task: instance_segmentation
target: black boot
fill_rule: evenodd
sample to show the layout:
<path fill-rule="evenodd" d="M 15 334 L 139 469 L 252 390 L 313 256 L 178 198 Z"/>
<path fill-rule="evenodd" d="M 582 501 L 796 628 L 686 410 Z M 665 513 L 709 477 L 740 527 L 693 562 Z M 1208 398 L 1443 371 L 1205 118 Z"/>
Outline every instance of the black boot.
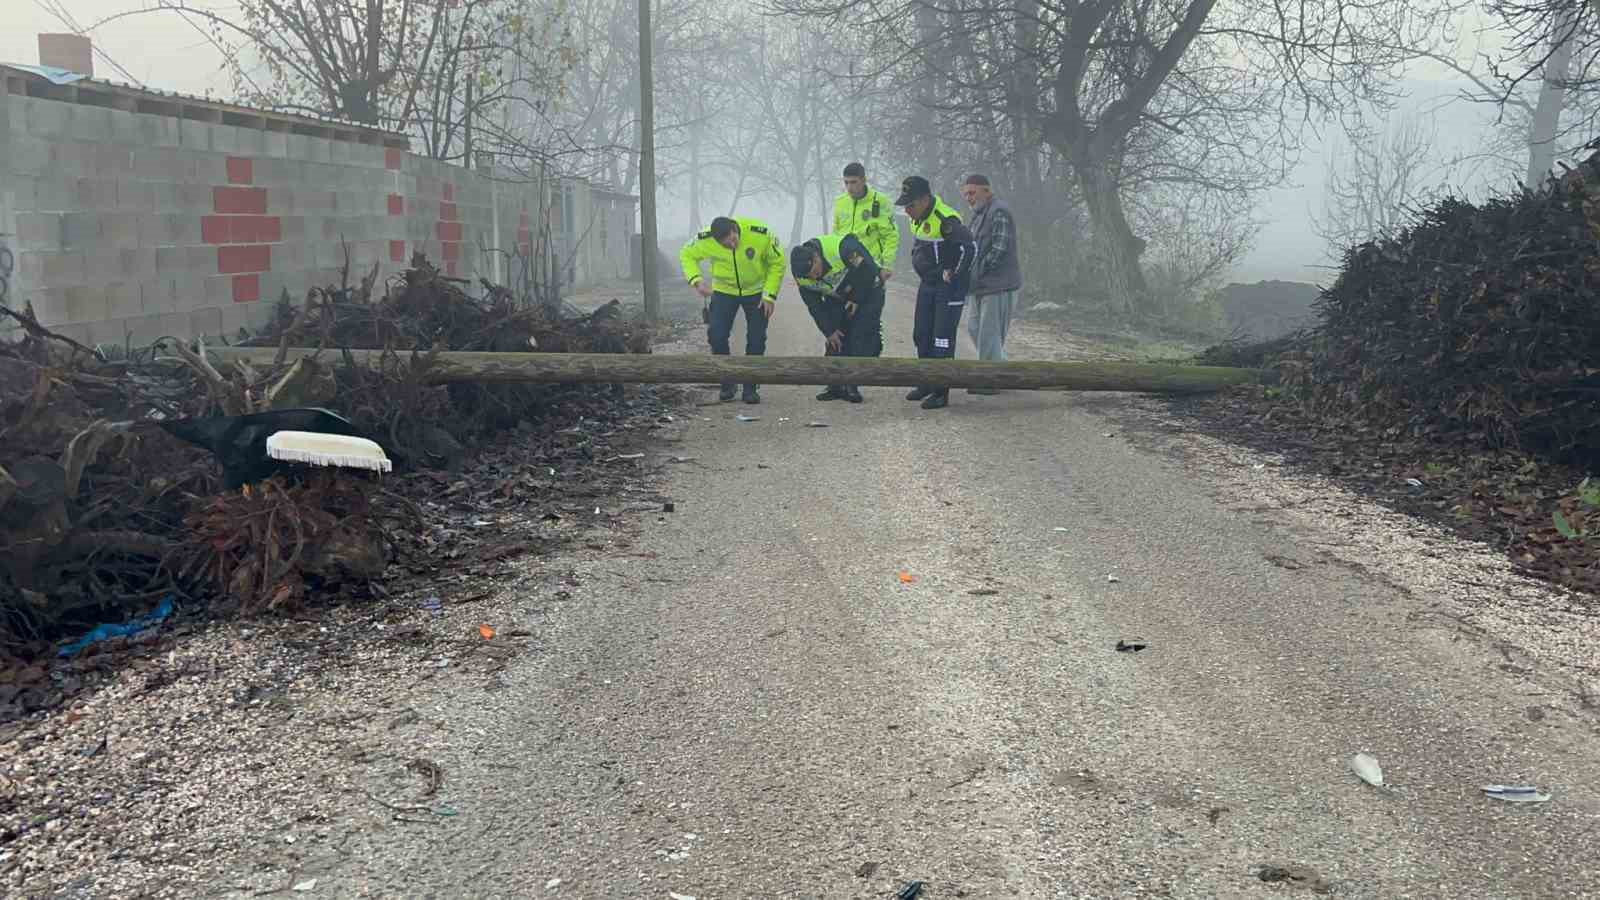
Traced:
<path fill-rule="evenodd" d="M 864 402 L 864 398 L 859 389 L 854 386 L 846 386 L 844 396 L 850 403 L 857 404 Z"/>
<path fill-rule="evenodd" d="M 758 404 L 761 403 L 757 385 L 753 384 L 745 384 L 743 388 L 743 402 L 747 404 Z"/>
<path fill-rule="evenodd" d="M 848 394 L 836 386 L 830 386 L 816 395 L 815 399 L 819 401 L 829 401 L 841 399 L 847 399 Z"/>
<path fill-rule="evenodd" d="M 736 397 L 736 386 L 732 383 L 722 383 L 718 398 L 722 402 L 730 402 Z"/>
<path fill-rule="evenodd" d="M 933 389 L 926 387 L 916 387 L 905 395 L 905 400 L 914 402 L 923 400 L 934 393 Z"/>
<path fill-rule="evenodd" d="M 921 404 L 921 408 L 929 410 L 943 408 L 948 405 L 948 389 L 931 391 Z"/>

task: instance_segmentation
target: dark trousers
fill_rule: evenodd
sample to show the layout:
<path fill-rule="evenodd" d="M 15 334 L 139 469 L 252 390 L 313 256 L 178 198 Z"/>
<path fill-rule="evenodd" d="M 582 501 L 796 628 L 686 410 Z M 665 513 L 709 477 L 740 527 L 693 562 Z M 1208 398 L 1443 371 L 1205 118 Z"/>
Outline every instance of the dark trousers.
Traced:
<path fill-rule="evenodd" d="M 951 284 L 941 281 L 932 284 L 925 282 L 919 285 L 916 303 L 913 337 L 919 359 L 941 359 L 954 358 L 958 328 L 966 298 L 966 285 L 961 282 Z M 948 391 L 948 387 L 925 385 L 926 390 L 943 393 Z"/>
<path fill-rule="evenodd" d="M 859 304 L 854 316 L 846 319 L 844 350 L 843 355 L 854 357 L 879 357 L 883 351 L 882 332 L 882 317 L 884 309 L 884 301 L 880 298 L 875 301 Z"/>
<path fill-rule="evenodd" d="M 826 354 L 850 357 L 880 357 L 883 349 L 881 326 L 884 303 L 880 297 L 874 301 L 858 304 L 855 315 L 844 320 L 844 336 L 842 349 L 837 354 L 830 349 Z M 845 388 L 854 388 L 856 385 L 839 385 Z"/>
<path fill-rule="evenodd" d="M 718 292 L 713 294 L 709 302 L 710 319 L 707 335 L 712 355 L 730 355 L 730 338 L 737 314 L 742 309 L 744 313 L 746 332 L 745 356 L 762 356 L 765 352 L 767 339 L 768 321 L 762 309 L 762 296 L 737 297 Z"/>

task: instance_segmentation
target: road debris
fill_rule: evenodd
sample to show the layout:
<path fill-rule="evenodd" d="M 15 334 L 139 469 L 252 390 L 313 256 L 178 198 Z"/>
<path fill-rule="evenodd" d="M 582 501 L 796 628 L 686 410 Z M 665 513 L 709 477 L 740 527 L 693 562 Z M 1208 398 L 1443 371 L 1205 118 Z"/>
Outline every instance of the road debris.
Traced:
<path fill-rule="evenodd" d="M 406 770 L 418 775 L 424 779 L 425 784 L 420 797 L 430 797 L 437 793 L 444 779 L 444 773 L 442 767 L 430 760 L 418 757 L 407 763 Z"/>
<path fill-rule="evenodd" d="M 895 896 L 896 900 L 917 900 L 921 895 L 925 886 L 922 881 L 909 881 Z"/>
<path fill-rule="evenodd" d="M 547 880 L 544 886 L 546 890 L 552 890 L 559 887 L 562 883 L 562 879 L 558 877 L 554 877 Z"/>
<path fill-rule="evenodd" d="M 828 422 L 818 421 L 810 421 L 804 426 L 808 428 L 825 428 L 829 427 Z"/>
<path fill-rule="evenodd" d="M 1107 574 L 1106 579 L 1107 583 L 1120 583 L 1121 579 L 1117 575 L 1113 574 Z"/>
<path fill-rule="evenodd" d="M 104 624 L 97 626 L 81 638 L 62 647 L 58 652 L 58 656 L 66 658 L 75 656 L 92 645 L 118 637 L 131 637 L 153 628 L 171 616 L 174 611 L 174 597 L 168 594 L 152 612 L 121 624 Z"/>
<path fill-rule="evenodd" d="M 487 641 L 493 639 L 496 635 L 496 631 L 492 626 L 485 624 L 480 624 L 477 630 L 482 639 Z"/>
<path fill-rule="evenodd" d="M 1349 764 L 1350 770 L 1371 786 L 1389 791 L 1393 788 L 1385 784 L 1383 772 L 1378 760 L 1371 755 L 1364 752 L 1358 752 L 1351 757 Z"/>
<path fill-rule="evenodd" d="M 735 420 L 741 422 L 753 422 L 760 421 L 762 417 L 743 414 L 737 414 Z"/>
<path fill-rule="evenodd" d="M 1133 641 L 1135 642 L 1125 642 L 1119 638 L 1114 648 L 1116 652 L 1138 652 L 1147 648 L 1148 644 L 1143 642 Z"/>
<path fill-rule="evenodd" d="M 318 881 L 315 877 L 294 884 L 291 889 L 296 892 L 309 892 L 314 890 Z"/>
<path fill-rule="evenodd" d="M 971 590 L 966 593 L 971 596 L 994 596 L 999 594 L 1000 590 L 989 588 L 980 588 Z"/>
<path fill-rule="evenodd" d="M 882 863 L 875 861 L 863 862 L 857 869 L 855 873 L 856 877 L 866 879 L 870 878 L 877 872 Z"/>
<path fill-rule="evenodd" d="M 1333 893 L 1335 887 L 1315 870 L 1309 867 L 1300 865 L 1267 863 L 1259 865 L 1255 874 L 1260 881 L 1271 884 L 1278 883 L 1307 888 L 1314 893 L 1321 894 Z"/>
<path fill-rule="evenodd" d="M 897 577 L 900 583 L 905 584 L 910 584 L 916 582 L 916 578 L 910 571 L 900 571 Z"/>
<path fill-rule="evenodd" d="M 1551 799 L 1550 794 L 1540 791 L 1535 785 L 1514 785 L 1493 784 L 1485 785 L 1482 789 L 1487 797 L 1508 802 L 1525 803 L 1540 803 L 1547 802 Z"/>

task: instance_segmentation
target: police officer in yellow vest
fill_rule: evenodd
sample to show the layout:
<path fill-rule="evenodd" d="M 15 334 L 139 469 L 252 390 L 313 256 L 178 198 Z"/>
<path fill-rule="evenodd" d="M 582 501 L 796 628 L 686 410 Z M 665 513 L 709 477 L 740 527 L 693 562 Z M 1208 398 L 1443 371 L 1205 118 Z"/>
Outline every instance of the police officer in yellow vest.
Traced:
<path fill-rule="evenodd" d="M 866 181 L 864 166 L 858 162 L 851 162 L 843 170 L 845 192 L 837 197 L 835 204 L 833 235 L 853 235 L 858 238 L 880 269 L 882 281 L 886 283 L 891 277 L 900 240 L 899 226 L 894 216 L 894 207 L 887 195 L 870 187 Z"/>
<path fill-rule="evenodd" d="M 853 235 L 830 234 L 814 238 L 792 249 L 790 256 L 791 269 L 803 300 L 825 339 L 827 356 L 876 357 L 882 353 L 881 320 L 884 304 L 884 294 L 879 267 L 860 239 Z M 853 385 L 830 385 L 816 397 L 821 401 L 844 399 L 854 403 L 864 402 L 859 389 Z"/>
<path fill-rule="evenodd" d="M 913 267 L 920 279 L 917 296 L 913 335 L 919 358 L 937 359 L 954 357 L 957 332 L 968 289 L 971 269 L 977 250 L 973 235 L 954 210 L 933 194 L 928 181 L 919 175 L 905 178 L 896 205 L 904 207 L 911 221 Z M 908 401 L 921 401 L 924 410 L 947 407 L 949 390 L 946 386 L 926 385 L 917 387 L 905 396 Z"/>
<path fill-rule="evenodd" d="M 768 321 L 773 315 L 783 276 L 783 253 L 777 238 L 763 222 L 749 217 L 717 217 L 679 252 L 684 278 L 704 298 L 709 298 L 708 339 L 713 355 L 730 355 L 729 339 L 737 313 L 743 309 L 746 326 L 746 356 L 765 355 Z M 757 384 L 748 383 L 743 386 L 743 401 L 751 404 L 760 403 Z M 734 385 L 727 381 L 721 385 L 720 399 L 724 402 L 734 399 Z M 712 279 L 707 285 L 700 266 L 706 259 L 712 262 Z"/>

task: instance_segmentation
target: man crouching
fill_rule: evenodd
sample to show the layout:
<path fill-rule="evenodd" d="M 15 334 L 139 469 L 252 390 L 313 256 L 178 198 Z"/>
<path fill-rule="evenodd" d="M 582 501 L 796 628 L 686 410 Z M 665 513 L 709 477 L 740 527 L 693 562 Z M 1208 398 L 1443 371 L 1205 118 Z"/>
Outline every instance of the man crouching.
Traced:
<path fill-rule="evenodd" d="M 825 356 L 876 357 L 882 353 L 881 323 L 885 296 L 878 264 L 859 239 L 853 235 L 830 234 L 814 238 L 793 248 L 790 255 L 791 268 L 802 298 L 825 340 Z M 860 404 L 864 399 L 856 385 L 829 385 L 816 398 L 821 401 L 843 399 Z"/>

